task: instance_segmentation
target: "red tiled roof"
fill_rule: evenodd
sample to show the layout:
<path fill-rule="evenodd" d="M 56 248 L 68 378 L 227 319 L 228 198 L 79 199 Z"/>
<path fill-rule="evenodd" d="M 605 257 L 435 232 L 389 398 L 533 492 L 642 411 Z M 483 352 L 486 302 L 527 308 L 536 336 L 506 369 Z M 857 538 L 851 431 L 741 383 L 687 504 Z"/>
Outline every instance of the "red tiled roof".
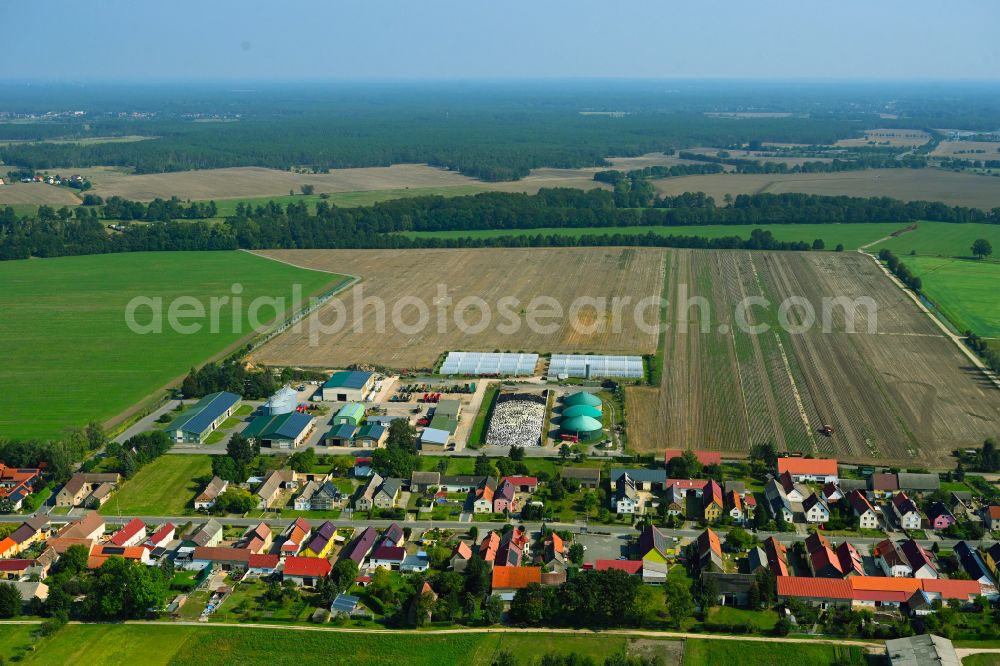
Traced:
<path fill-rule="evenodd" d="M 537 485 L 538 481 L 536 477 L 530 476 L 508 476 L 503 478 L 504 481 L 508 481 L 515 486 L 530 486 Z"/>
<path fill-rule="evenodd" d="M 501 566 L 497 566 L 493 568 L 492 577 L 492 587 L 494 590 L 499 589 L 521 589 L 526 587 L 531 583 L 541 583 L 541 567 Z"/>
<path fill-rule="evenodd" d="M 703 465 L 718 465 L 722 463 L 721 453 L 709 451 L 692 451 L 698 461 Z M 682 456 L 685 451 L 674 449 L 666 449 L 663 462 L 667 463 L 673 458 Z"/>
<path fill-rule="evenodd" d="M 708 480 L 696 479 L 691 480 L 687 479 L 667 479 L 664 485 L 664 489 L 672 486 L 680 490 L 703 490 L 708 483 Z"/>
<path fill-rule="evenodd" d="M 641 573 L 643 566 L 643 561 L 625 560 L 602 560 L 598 559 L 595 563 L 594 569 L 598 571 L 602 571 L 614 569 L 624 571 L 629 574 L 636 575 Z"/>
<path fill-rule="evenodd" d="M 853 594 L 850 580 L 802 577 L 783 576 L 776 578 L 777 586 L 777 592 L 779 596 L 803 597 L 837 599 L 851 599 Z"/>
<path fill-rule="evenodd" d="M 989 517 L 993 520 L 1000 520 L 1000 505 L 991 505 L 988 509 L 988 513 Z"/>
<path fill-rule="evenodd" d="M 128 540 L 132 538 L 141 531 L 145 529 L 145 524 L 138 518 L 133 518 L 120 530 L 111 537 L 110 542 L 117 546 L 123 546 Z"/>
<path fill-rule="evenodd" d="M 328 560 L 324 558 L 292 556 L 285 558 L 284 569 L 284 574 L 291 576 L 323 577 L 328 575 L 331 570 L 331 566 Z"/>
<path fill-rule="evenodd" d="M 779 474 L 787 471 L 794 475 L 835 476 L 838 472 L 836 459 L 789 458 L 779 458 L 777 470 Z"/>
<path fill-rule="evenodd" d="M 472 556 L 472 552 L 470 546 L 464 542 L 460 541 L 455 548 L 453 554 L 459 556 L 463 559 L 470 559 Z"/>
<path fill-rule="evenodd" d="M 165 524 L 152 535 L 149 540 L 153 543 L 156 544 L 163 540 L 172 530 L 175 530 L 175 526 L 169 522 Z"/>
<path fill-rule="evenodd" d="M 213 547 L 199 546 L 194 549 L 192 559 L 197 560 L 231 562 L 248 562 L 249 558 L 252 554 L 249 550 L 217 546 Z"/>
<path fill-rule="evenodd" d="M 22 571 L 35 564 L 35 560 L 31 559 L 0 559 L 0 571 Z"/>
<path fill-rule="evenodd" d="M 248 566 L 252 568 L 269 569 L 273 569 L 277 567 L 281 559 L 279 555 L 275 554 L 251 554 L 248 559 Z M 314 560 L 318 558 L 310 558 Z"/>
<path fill-rule="evenodd" d="M 697 539 L 699 557 L 703 556 L 710 551 L 716 553 L 720 558 L 722 555 L 721 546 L 718 536 L 710 529 L 706 529 Z"/>
<path fill-rule="evenodd" d="M 966 599 L 971 596 L 976 596 L 982 594 L 982 587 L 978 581 L 968 580 L 942 579 L 921 579 L 925 591 L 939 594 L 946 599 L 954 598 L 959 599 Z"/>

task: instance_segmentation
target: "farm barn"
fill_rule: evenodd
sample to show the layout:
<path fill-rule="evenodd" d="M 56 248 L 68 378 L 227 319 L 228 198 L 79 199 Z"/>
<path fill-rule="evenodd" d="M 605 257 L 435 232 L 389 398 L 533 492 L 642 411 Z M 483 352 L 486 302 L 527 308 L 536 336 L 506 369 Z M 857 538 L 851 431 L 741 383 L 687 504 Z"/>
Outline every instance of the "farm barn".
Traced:
<path fill-rule="evenodd" d="M 374 387 L 375 377 L 374 373 L 357 371 L 341 371 L 333 374 L 323 385 L 321 389 L 323 401 L 350 402 L 364 402 L 368 395 Z"/>
<path fill-rule="evenodd" d="M 240 405 L 242 400 L 241 396 L 227 392 L 221 392 L 208 395 L 202 398 L 193 406 L 181 414 L 166 431 L 175 441 L 187 443 L 200 443 L 226 419 L 232 415 Z"/>

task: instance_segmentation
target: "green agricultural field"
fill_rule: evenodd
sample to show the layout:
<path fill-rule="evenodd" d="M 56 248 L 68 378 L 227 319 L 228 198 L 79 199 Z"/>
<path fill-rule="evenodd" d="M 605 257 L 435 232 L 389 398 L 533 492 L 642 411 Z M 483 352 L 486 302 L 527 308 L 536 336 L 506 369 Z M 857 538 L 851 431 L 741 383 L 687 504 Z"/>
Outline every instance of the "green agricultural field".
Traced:
<path fill-rule="evenodd" d="M 924 293 L 934 304 L 955 326 L 960 331 L 971 330 L 984 337 L 1000 337 L 1000 310 L 998 306 L 997 287 L 1000 283 L 1000 263 L 967 259 L 954 259 L 923 256 L 901 258 L 922 281 Z"/>
<path fill-rule="evenodd" d="M 835 664 L 866 664 L 862 648 L 810 643 L 806 641 L 799 643 L 779 642 L 690 639 L 685 642 L 684 666 L 714 666 L 720 664 L 741 664 L 741 666 L 769 666 L 782 663 L 807 663 L 817 666 L 829 666 Z"/>
<path fill-rule="evenodd" d="M 160 457 L 145 466 L 131 479 L 125 482 L 99 512 L 105 515 L 154 515 L 173 516 L 193 513 L 192 502 L 212 475 L 211 455 L 168 455 Z"/>
<path fill-rule="evenodd" d="M 249 334 L 248 325 L 234 331 L 231 323 L 233 307 L 223 307 L 219 332 L 213 334 L 207 325 L 194 334 L 184 335 L 168 326 L 167 307 L 178 297 L 193 297 L 207 309 L 213 296 L 231 296 L 234 283 L 243 285 L 241 310 L 245 315 L 254 297 L 282 297 L 290 309 L 293 284 L 299 284 L 304 298 L 344 279 L 340 276 L 297 268 L 241 252 L 162 253 L 116 254 L 0 262 L 0 308 L 6 315 L 0 331 L 0 346 L 4 351 L 0 380 L 4 388 L 4 409 L 0 411 L 0 436 L 15 438 L 59 436 L 67 428 L 112 418 Z M 139 335 L 126 326 L 126 305 L 135 297 L 162 298 L 164 332 Z M 151 320 L 149 308 L 139 310 L 136 319 L 144 323 Z M 273 308 L 261 308 L 260 318 L 273 318 Z"/>
<path fill-rule="evenodd" d="M 816 239 L 824 239 L 826 250 L 833 250 L 839 244 L 843 244 L 846 250 L 854 250 L 861 246 L 889 235 L 906 226 L 898 223 L 876 223 L 872 224 L 820 224 L 738 225 L 659 226 L 560 228 L 548 228 L 513 230 L 440 231 L 424 232 L 399 232 L 411 238 L 493 238 L 507 236 L 559 235 L 577 238 L 594 235 L 617 234 L 639 235 L 650 233 L 662 235 L 695 236 L 710 238 L 737 236 L 746 239 L 752 230 L 758 228 L 770 231 L 778 241 L 803 241 L 811 244 Z"/>
<path fill-rule="evenodd" d="M 292 665 L 336 663 L 342 666 L 397 666 L 401 664 L 420 666 L 447 666 L 461 664 L 469 666 L 489 666 L 499 651 L 508 650 L 516 655 L 578 652 L 601 660 L 626 648 L 625 637 L 545 634 L 473 634 L 431 635 L 347 633 L 235 627 L 148 625 L 103 625 L 68 625 L 51 637 L 33 639 L 28 628 L 4 629 L 0 644 L 14 648 L 4 652 L 9 655 L 22 646 L 34 645 L 34 650 L 26 651 L 22 664 L 59 664 L 85 666 L 113 663 L 138 663 L 154 665 L 204 665 L 240 663 L 248 665 Z"/>
<path fill-rule="evenodd" d="M 1000 259 L 1000 225 L 986 224 L 958 224 L 939 222 L 923 222 L 918 223 L 917 230 L 906 232 L 896 237 L 873 246 L 868 250 L 874 252 L 884 248 L 888 248 L 905 260 L 905 256 L 914 253 L 918 255 L 949 257 L 970 257 L 973 240 L 981 238 L 989 240 L 994 249 L 993 261 Z"/>

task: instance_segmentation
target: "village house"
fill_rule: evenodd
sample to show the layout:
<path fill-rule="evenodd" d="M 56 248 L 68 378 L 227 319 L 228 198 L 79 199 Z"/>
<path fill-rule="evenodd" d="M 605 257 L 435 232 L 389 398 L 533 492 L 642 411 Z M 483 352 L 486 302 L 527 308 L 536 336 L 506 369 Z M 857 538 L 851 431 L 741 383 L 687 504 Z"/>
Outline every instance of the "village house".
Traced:
<path fill-rule="evenodd" d="M 306 519 L 299 517 L 287 528 L 283 534 L 284 539 L 281 544 L 279 551 L 282 556 L 296 555 L 303 546 L 311 531 L 311 526 Z"/>
<path fill-rule="evenodd" d="M 331 563 L 326 558 L 289 556 L 284 559 L 282 571 L 282 580 L 290 581 L 299 586 L 315 586 L 319 580 L 328 576 L 331 570 Z"/>
<path fill-rule="evenodd" d="M 903 554 L 896 545 L 895 543 L 888 539 L 880 542 L 876 547 L 876 561 L 887 577 L 910 577 L 913 573 L 912 568 Z"/>
<path fill-rule="evenodd" d="M 483 480 L 479 486 L 472 490 L 469 494 L 473 513 L 490 513 L 493 511 L 496 482 L 492 477 Z"/>
<path fill-rule="evenodd" d="M 817 578 L 844 578 L 844 573 L 839 558 L 835 553 L 827 539 L 819 533 L 812 533 L 805 541 L 805 545 L 808 556 L 807 561 L 812 575 Z"/>
<path fill-rule="evenodd" d="M 78 472 L 73 475 L 56 495 L 56 507 L 75 507 L 84 506 L 88 508 L 97 508 L 107 500 L 111 492 L 118 483 L 120 478 L 117 473 L 90 473 Z"/>
<path fill-rule="evenodd" d="M 928 529 L 941 530 L 945 529 L 956 522 L 956 518 L 948 508 L 942 502 L 932 502 L 927 510 L 927 525 Z"/>
<path fill-rule="evenodd" d="M 774 576 L 779 577 L 789 575 L 787 551 L 787 547 L 779 541 L 776 537 L 773 536 L 764 541 L 764 549 L 768 562 L 768 567 Z"/>
<path fill-rule="evenodd" d="M 869 478 L 869 488 L 875 498 L 891 498 L 899 489 L 896 474 L 886 473 L 874 473 Z"/>
<path fill-rule="evenodd" d="M 120 530 L 113 535 L 110 540 L 110 544 L 114 546 L 125 547 L 137 546 L 146 540 L 147 532 L 145 524 L 138 518 L 133 518 Z"/>
<path fill-rule="evenodd" d="M 306 557 L 321 558 L 325 558 L 329 553 L 335 542 L 336 528 L 332 522 L 326 521 L 318 528 L 312 532 L 309 539 L 302 548 L 299 554 Z"/>
<path fill-rule="evenodd" d="M 47 545 L 60 555 L 73 545 L 84 545 L 89 551 L 103 535 L 105 530 L 105 520 L 95 512 L 91 512 L 82 518 L 66 525 L 58 531 L 56 537 L 48 539 Z"/>
<path fill-rule="evenodd" d="M 983 517 L 986 528 L 992 531 L 1000 530 L 1000 505 L 989 505 L 984 511 Z"/>
<path fill-rule="evenodd" d="M 703 572 L 707 571 L 724 572 L 725 568 L 721 545 L 718 537 L 711 529 L 707 529 L 698 536 L 696 544 L 698 561 L 700 567 Z"/>
<path fill-rule="evenodd" d="M 848 496 L 848 500 L 852 508 L 854 516 L 858 518 L 860 529 L 879 529 L 880 523 L 878 514 L 873 506 L 868 500 L 864 493 L 858 490 L 853 490 Z"/>
<path fill-rule="evenodd" d="M 245 548 L 255 554 L 261 554 L 268 551 L 273 541 L 273 537 L 270 527 L 265 523 L 261 522 L 255 526 L 248 527 L 243 534 L 239 543 L 239 547 Z"/>
<path fill-rule="evenodd" d="M 709 480 L 705 488 L 703 495 L 702 513 L 705 521 L 710 523 L 716 521 L 722 517 L 724 511 L 723 498 L 723 492 L 721 486 L 714 480 Z"/>
<path fill-rule="evenodd" d="M 380 509 L 390 509 L 395 507 L 401 492 L 402 480 L 397 478 L 386 478 L 379 486 L 372 499 L 374 507 Z"/>
<path fill-rule="evenodd" d="M 823 524 L 829 521 L 830 515 L 829 509 L 824 501 L 817 494 L 811 494 L 805 500 L 802 505 L 805 518 L 808 523 Z"/>
<path fill-rule="evenodd" d="M 845 577 L 856 576 L 863 576 L 867 575 L 864 568 L 863 558 L 856 548 L 848 542 L 844 540 L 835 550 L 841 566 L 840 567 Z"/>
<path fill-rule="evenodd" d="M 441 476 L 440 472 L 434 471 L 412 471 L 408 490 L 412 492 L 425 492 L 437 488 L 441 482 Z"/>
<path fill-rule="evenodd" d="M 938 573 L 931 556 L 915 539 L 910 539 L 903 543 L 900 549 L 905 557 L 912 571 L 913 578 L 939 578 Z"/>
<path fill-rule="evenodd" d="M 282 489 L 297 488 L 296 473 L 292 470 L 273 470 L 265 479 L 258 488 L 255 494 L 258 499 L 258 509 L 266 509 L 272 507 L 280 495 Z"/>
<path fill-rule="evenodd" d="M 378 538 L 378 533 L 375 528 L 369 526 L 362 531 L 354 540 L 345 547 L 340 555 L 340 559 L 349 559 L 357 564 L 360 568 L 374 547 Z"/>
<path fill-rule="evenodd" d="M 958 558 L 963 570 L 969 575 L 969 579 L 978 582 L 983 589 L 983 594 L 992 600 L 997 598 L 997 588 L 985 561 L 974 545 L 962 541 L 955 544 L 954 553 Z"/>
<path fill-rule="evenodd" d="M 919 510 L 915 503 L 902 491 L 895 494 L 892 498 L 891 504 L 894 512 L 901 526 L 905 530 L 913 530 L 920 529 L 923 521 Z"/>
<path fill-rule="evenodd" d="M 154 550 L 158 548 L 164 548 L 175 539 L 176 533 L 176 528 L 172 523 L 167 522 L 158 529 L 146 540 L 145 545 L 148 548 Z"/>
<path fill-rule="evenodd" d="M 652 525 L 645 525 L 637 541 L 636 558 L 642 562 L 643 566 L 642 572 L 644 582 L 655 583 L 665 583 L 669 562 L 673 560 L 674 553 L 672 539 L 663 531 Z"/>
<path fill-rule="evenodd" d="M 465 570 L 466 565 L 472 556 L 472 548 L 466 543 L 460 540 L 454 548 L 452 555 L 449 561 L 449 565 L 451 569 L 457 572 L 461 572 Z"/>
<path fill-rule="evenodd" d="M 91 550 L 87 566 L 91 569 L 96 569 L 102 566 L 107 559 L 113 556 L 148 565 L 152 564 L 149 549 L 139 546 L 119 546 L 109 543 L 96 545 Z"/>
<path fill-rule="evenodd" d="M 213 547 L 221 543 L 224 532 L 222 525 L 212 517 L 199 528 L 188 538 L 184 540 L 184 545 L 195 547 Z"/>
<path fill-rule="evenodd" d="M 538 479 L 533 476 L 508 476 L 503 478 L 503 480 L 512 484 L 517 492 L 532 494 L 538 489 Z"/>
<path fill-rule="evenodd" d="M 727 515 L 732 519 L 739 524 L 745 523 L 747 518 L 744 512 L 743 502 L 739 493 L 734 491 L 726 493 L 726 503 Z"/>
<path fill-rule="evenodd" d="M 782 485 L 774 477 L 767 482 L 765 489 L 765 498 L 771 513 L 776 518 L 781 517 L 781 519 L 787 523 L 793 522 L 797 514 L 801 514 L 802 510 L 801 503 L 792 503 L 789 499 Z"/>
<path fill-rule="evenodd" d="M 542 584 L 541 572 L 541 567 L 529 566 L 494 566 L 492 574 L 492 586 L 493 594 L 498 595 L 506 603 L 512 601 L 517 590 L 526 588 L 531 584 Z"/>
<path fill-rule="evenodd" d="M 833 459 L 821 459 L 786 457 L 778 459 L 777 470 L 779 476 L 787 472 L 791 475 L 793 481 L 797 483 L 838 483 L 838 474 L 837 461 Z"/>
<path fill-rule="evenodd" d="M 221 479 L 217 476 L 213 476 L 211 480 L 194 501 L 194 508 L 197 510 L 209 510 L 213 508 L 218 497 L 228 488 L 229 482 Z"/>
<path fill-rule="evenodd" d="M 354 500 L 354 508 L 359 511 L 371 511 L 374 507 L 374 499 L 375 495 L 383 481 L 383 477 L 374 472 L 366 484 Z"/>
<path fill-rule="evenodd" d="M 630 515 L 643 513 L 643 503 L 634 482 L 628 474 L 624 474 L 617 479 L 614 493 L 611 498 L 612 506 L 616 513 Z"/>
<path fill-rule="evenodd" d="M 16 468 L 7 466 L 0 462 L 0 499 L 6 499 L 14 511 L 18 511 L 22 508 L 24 499 L 33 493 L 41 478 L 41 470 L 37 468 Z"/>
<path fill-rule="evenodd" d="M 560 472 L 560 478 L 579 483 L 581 488 L 592 489 L 600 488 L 601 472 L 600 468 L 584 467 L 563 467 Z"/>

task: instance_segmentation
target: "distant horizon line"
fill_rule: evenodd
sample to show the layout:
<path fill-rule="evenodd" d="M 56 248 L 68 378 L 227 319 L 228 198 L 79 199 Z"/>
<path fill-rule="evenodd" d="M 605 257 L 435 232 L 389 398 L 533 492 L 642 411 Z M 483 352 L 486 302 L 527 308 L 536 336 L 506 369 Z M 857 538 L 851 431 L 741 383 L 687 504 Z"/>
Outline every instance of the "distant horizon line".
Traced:
<path fill-rule="evenodd" d="M 205 78 L 87 78 L 71 79 L 40 77 L 12 78 L 0 77 L 0 85 L 29 87 L 33 85 L 79 87 L 94 85 L 111 86 L 218 85 L 246 85 L 277 86 L 346 84 L 363 85 L 377 84 L 388 85 L 460 84 L 549 84 L 553 83 L 584 84 L 588 83 L 647 84 L 671 83 L 676 84 L 750 84 L 758 83 L 798 85 L 865 85 L 886 84 L 927 85 L 1000 85 L 1000 78 L 958 78 L 880 77 L 860 78 L 828 77 L 679 77 L 569 76 L 527 77 L 483 76 L 479 77 L 432 77 L 298 78 L 251 78 L 229 77 Z"/>

